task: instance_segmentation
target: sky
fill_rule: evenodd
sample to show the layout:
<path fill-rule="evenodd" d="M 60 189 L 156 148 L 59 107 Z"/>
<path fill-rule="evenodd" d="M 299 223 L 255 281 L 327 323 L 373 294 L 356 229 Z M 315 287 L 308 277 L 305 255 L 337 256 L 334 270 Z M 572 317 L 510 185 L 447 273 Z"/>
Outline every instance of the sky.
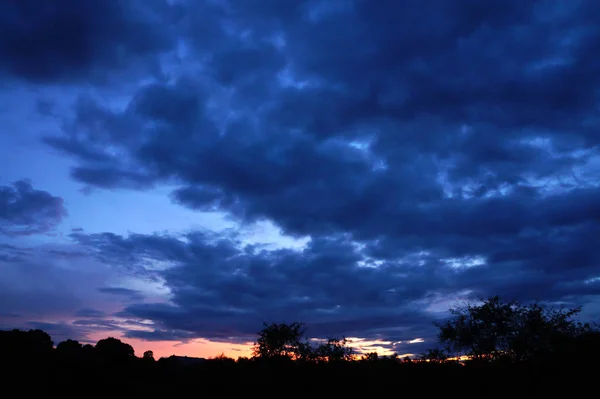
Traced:
<path fill-rule="evenodd" d="M 19 0 L 0 3 L 0 328 L 43 328 L 57 343 L 67 338 L 91 343 L 111 335 L 132 344 L 138 356 L 150 348 L 158 356 L 246 356 L 263 322 L 305 322 L 310 337 L 349 336 L 357 350 L 413 355 L 436 345 L 436 322 L 445 319 L 454 303 L 497 295 L 508 300 L 583 307 L 583 318 L 600 319 L 600 188 L 600 1 L 404 0 L 169 0 Z"/>

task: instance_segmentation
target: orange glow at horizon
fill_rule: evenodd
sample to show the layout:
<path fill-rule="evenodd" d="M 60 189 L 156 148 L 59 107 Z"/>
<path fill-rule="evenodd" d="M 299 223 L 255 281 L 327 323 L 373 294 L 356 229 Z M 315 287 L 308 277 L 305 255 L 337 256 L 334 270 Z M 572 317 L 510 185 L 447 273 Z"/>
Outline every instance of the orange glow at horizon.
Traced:
<path fill-rule="evenodd" d="M 141 357 L 145 351 L 151 350 L 157 360 L 162 357 L 168 357 L 172 355 L 205 358 L 212 358 L 223 354 L 228 357 L 236 359 L 239 357 L 250 357 L 252 353 L 252 343 L 243 344 L 223 342 L 216 342 L 203 339 L 197 339 L 184 343 L 176 341 L 150 341 L 133 338 L 124 337 L 122 333 L 118 332 L 105 332 L 94 333 L 89 335 L 89 340 L 95 342 L 110 336 L 118 339 L 130 345 L 134 348 L 136 356 Z"/>
<path fill-rule="evenodd" d="M 184 343 L 176 341 L 151 341 L 133 338 L 124 337 L 122 333 L 118 331 L 102 331 L 100 332 L 91 333 L 88 337 L 93 344 L 102 339 L 109 337 L 117 338 L 133 347 L 136 356 L 141 357 L 145 351 L 151 350 L 157 360 L 162 357 L 168 357 L 172 355 L 181 356 L 207 358 L 213 358 L 222 354 L 228 357 L 235 359 L 239 357 L 251 357 L 253 342 L 243 344 L 227 342 L 217 342 L 200 338 Z M 348 347 L 353 349 L 357 358 L 359 358 L 366 353 L 375 352 L 380 356 L 388 356 L 396 353 L 392 350 L 387 348 L 393 342 L 378 340 L 367 340 L 362 338 L 352 337 L 348 339 Z M 399 357 L 413 356 L 409 349 L 410 344 L 404 347 L 404 353 L 398 353 Z M 418 338 L 414 340 L 406 342 L 407 344 L 421 342 L 423 341 Z"/>

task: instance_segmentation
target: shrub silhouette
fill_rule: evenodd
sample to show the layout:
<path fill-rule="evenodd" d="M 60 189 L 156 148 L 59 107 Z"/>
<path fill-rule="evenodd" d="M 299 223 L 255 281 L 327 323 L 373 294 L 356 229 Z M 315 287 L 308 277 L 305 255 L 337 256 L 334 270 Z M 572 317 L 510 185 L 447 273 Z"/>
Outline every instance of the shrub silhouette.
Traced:
<path fill-rule="evenodd" d="M 83 347 L 77 340 L 68 339 L 59 343 L 56 348 L 56 353 L 57 359 L 64 362 L 68 362 L 72 363 L 81 361 L 83 354 Z"/>
<path fill-rule="evenodd" d="M 495 295 L 479 304 L 467 304 L 452 308 L 450 311 L 454 318 L 440 325 L 439 339 L 453 356 L 467 356 L 475 360 L 495 360 L 506 358 L 515 361 L 530 361 L 560 354 L 561 346 L 574 344 L 578 338 L 594 330 L 589 326 L 573 319 L 582 309 L 578 308 L 569 309 L 545 307 L 539 304 L 522 305 L 514 301 L 503 301 Z"/>
<path fill-rule="evenodd" d="M 296 322 L 290 324 L 279 323 L 273 323 L 268 325 L 264 323 L 264 327 L 258 334 L 258 338 L 253 348 L 253 355 L 255 359 L 268 360 L 295 360 L 307 362 L 332 362 L 348 360 L 352 358 L 353 353 L 352 348 L 347 347 L 347 339 L 329 338 L 324 342 L 313 346 L 304 335 L 306 331 L 304 323 Z"/>
<path fill-rule="evenodd" d="M 346 396 L 387 394 L 411 387 L 427 392 L 427 396 L 445 396 L 457 394 L 468 397 L 509 396 L 518 393 L 528 397 L 552 397 L 561 389 L 569 389 L 572 396 L 578 396 L 577 389 L 588 390 L 595 381 L 582 378 L 600 357 L 600 331 L 594 326 L 575 320 L 580 309 L 551 308 L 536 304 L 523 305 L 493 297 L 479 303 L 461 305 L 453 309 L 450 319 L 439 325 L 439 347 L 431 349 L 417 359 L 401 359 L 398 355 L 382 356 L 374 352 L 363 355 L 361 359 L 354 355 L 345 339 L 332 338 L 321 340 L 307 339 L 304 323 L 278 324 L 265 324 L 257 336 L 253 357 L 234 360 L 223 355 L 210 359 L 184 358 L 173 356 L 155 361 L 153 351 L 146 351 L 141 358 L 136 357 L 132 346 L 113 337 L 102 339 L 94 346 L 69 339 L 61 342 L 53 349 L 51 336 L 40 330 L 19 331 L 0 331 L 0 364 L 3 368 L 3 387 L 6 391 L 19 390 L 29 397 L 37 389 L 40 395 L 81 395 L 83 386 L 93 390 L 94 395 L 133 394 L 137 396 L 176 396 L 202 387 L 207 392 L 218 392 L 226 397 L 258 392 L 265 396 Z M 473 360 L 459 361 L 457 355 L 467 355 Z"/>
<path fill-rule="evenodd" d="M 95 350 L 98 356 L 100 356 L 103 360 L 107 360 L 117 362 L 121 362 L 126 361 L 134 357 L 134 350 L 132 346 L 128 344 L 124 343 L 120 340 L 113 337 L 109 337 L 98 341 L 95 346 Z"/>
<path fill-rule="evenodd" d="M 279 323 L 273 323 L 268 325 L 264 322 L 264 328 L 258 333 L 258 337 L 253 349 L 253 357 L 263 359 L 297 359 L 303 354 L 301 340 L 303 337 L 305 327 L 303 323 L 295 322 L 290 324 Z"/>
<path fill-rule="evenodd" d="M 148 350 L 143 353 L 143 359 L 147 361 L 154 362 L 155 360 L 153 351 L 149 350 Z"/>
<path fill-rule="evenodd" d="M 18 330 L 4 331 L 0 331 L 0 352 L 3 357 L 16 360 L 28 357 L 31 358 L 37 358 L 46 357 L 52 354 L 53 346 L 53 342 L 49 334 L 40 329 L 25 331 Z"/>

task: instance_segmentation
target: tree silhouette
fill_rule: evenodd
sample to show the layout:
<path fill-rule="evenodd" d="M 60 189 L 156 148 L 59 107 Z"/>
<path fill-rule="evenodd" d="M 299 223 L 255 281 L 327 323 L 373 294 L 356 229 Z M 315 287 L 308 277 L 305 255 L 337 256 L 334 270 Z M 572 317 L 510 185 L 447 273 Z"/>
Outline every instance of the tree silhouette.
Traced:
<path fill-rule="evenodd" d="M 299 357 L 303 353 L 302 348 L 301 340 L 303 336 L 305 327 L 303 323 L 294 322 L 290 324 L 279 323 L 273 323 L 269 325 L 263 322 L 264 328 L 258 334 L 257 342 L 253 346 L 253 356 L 256 358 L 266 359 L 283 358 L 294 359 Z"/>
<path fill-rule="evenodd" d="M 124 361 L 130 358 L 135 358 L 134 351 L 132 346 L 121 341 L 113 337 L 108 337 L 97 342 L 95 347 L 96 353 L 100 356 L 105 359 L 116 361 Z"/>
<path fill-rule="evenodd" d="M 436 348 L 434 349 L 430 349 L 426 352 L 419 356 L 419 360 L 424 361 L 435 363 L 442 363 L 444 362 L 448 359 L 449 355 L 442 349 Z"/>
<path fill-rule="evenodd" d="M 59 343 L 56 348 L 56 352 L 59 359 L 69 361 L 74 361 L 79 360 L 83 353 L 83 349 L 82 345 L 77 340 L 68 339 Z"/>
<path fill-rule="evenodd" d="M 38 358 L 47 357 L 51 355 L 53 348 L 53 342 L 49 334 L 39 329 L 24 331 L 15 329 L 10 331 L 0 331 L 0 353 L 2 353 L 3 357 L 15 359 L 28 357 L 31 358 Z"/>
<path fill-rule="evenodd" d="M 466 353 L 475 347 L 481 361 L 460 362 L 455 360 L 456 353 L 434 348 L 416 360 L 402 359 L 397 355 L 378 356 L 376 352 L 366 353 L 358 363 L 352 359 L 345 339 L 332 338 L 322 341 L 305 338 L 302 323 L 265 325 L 255 344 L 255 359 L 238 358 L 237 362 L 223 354 L 207 360 L 173 356 L 153 362 L 153 351 L 146 351 L 141 359 L 135 358 L 132 346 L 112 337 L 98 341 L 95 347 L 72 340 L 62 341 L 52 350 L 50 336 L 42 331 L 0 331 L 0 357 L 6 389 L 20 386 L 23 376 L 46 394 L 64 394 L 81 383 L 89 384 L 97 394 L 132 393 L 142 396 L 172 396 L 173 388 L 192 389 L 200 385 L 229 396 L 238 396 L 249 388 L 286 396 L 291 388 L 294 395 L 304 396 L 330 394 L 337 396 L 356 395 L 356 389 L 378 387 L 391 391 L 398 388 L 397 382 L 401 380 L 427 387 L 428 394 L 439 396 L 447 395 L 448 386 L 460 381 L 468 381 L 468 385 L 461 384 L 460 395 L 479 397 L 491 388 L 501 396 L 507 396 L 516 392 L 535 392 L 537 397 L 551 397 L 559 384 L 570 389 L 585 384 L 582 376 L 600 355 L 600 330 L 572 320 L 579 310 L 545 308 L 537 304 L 524 306 L 493 297 L 481 304 L 465 306 L 455 310 L 455 318 L 442 325 L 448 348 Z M 354 383 L 336 384 L 340 377 Z M 237 384 L 222 384 L 224 378 Z M 593 385 L 593 381 L 588 381 L 586 389 Z M 331 388 L 331 392 L 324 391 L 323 386 Z"/>
<path fill-rule="evenodd" d="M 143 358 L 145 361 L 154 362 L 155 360 L 154 355 L 152 350 L 148 350 L 143 353 Z"/>
<path fill-rule="evenodd" d="M 223 353 L 222 353 L 209 360 L 213 363 L 218 363 L 222 365 L 220 366 L 229 366 L 234 365 L 236 361 L 232 358 L 227 356 Z"/>
<path fill-rule="evenodd" d="M 589 325 L 577 322 L 572 318 L 580 312 L 580 308 L 568 309 L 547 308 L 539 304 L 522 305 L 514 301 L 506 302 L 495 296 L 478 305 L 468 304 L 450 309 L 454 318 L 438 326 L 440 330 L 438 338 L 454 356 L 466 355 L 477 360 L 492 360 L 504 357 L 516 361 L 521 361 L 549 355 L 560 342 L 569 341 L 590 330 Z"/>
<path fill-rule="evenodd" d="M 263 359 L 274 359 L 278 358 L 303 361 L 316 362 L 333 362 L 346 360 L 350 360 L 353 355 L 353 350 L 347 346 L 347 339 L 329 338 L 324 342 L 315 347 L 304 337 L 305 329 L 305 324 L 296 322 L 289 324 L 280 324 L 274 323 L 269 325 L 265 324 L 263 329 L 259 332 L 257 341 L 253 348 L 253 357 Z"/>
<path fill-rule="evenodd" d="M 82 348 L 82 355 L 87 358 L 92 358 L 95 354 L 95 348 L 93 345 L 89 344 L 85 344 Z"/>
<path fill-rule="evenodd" d="M 353 349 L 347 346 L 347 340 L 344 338 L 340 339 L 336 338 L 329 338 L 326 342 L 321 344 L 314 351 L 316 360 L 318 361 L 337 362 L 342 361 L 351 360 L 353 355 Z"/>
<path fill-rule="evenodd" d="M 68 340 L 63 341 L 58 344 L 56 348 L 57 352 L 63 352 L 68 353 L 79 352 L 82 348 L 82 344 L 75 340 L 70 339 L 66 339 Z"/>
<path fill-rule="evenodd" d="M 364 354 L 361 359 L 362 361 L 367 362 L 376 362 L 379 360 L 379 356 L 377 352 L 370 352 L 365 354 Z"/>
<path fill-rule="evenodd" d="M 46 332 L 39 329 L 31 330 L 27 331 L 27 336 L 30 347 L 33 352 L 37 354 L 48 354 L 52 351 L 53 347 L 53 342 L 50 335 Z"/>

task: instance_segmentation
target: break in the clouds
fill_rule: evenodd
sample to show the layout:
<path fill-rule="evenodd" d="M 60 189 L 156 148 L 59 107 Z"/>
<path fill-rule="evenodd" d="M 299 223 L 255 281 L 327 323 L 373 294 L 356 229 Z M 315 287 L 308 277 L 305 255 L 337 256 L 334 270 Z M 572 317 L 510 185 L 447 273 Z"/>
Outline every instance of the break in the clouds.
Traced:
<path fill-rule="evenodd" d="M 136 232 L 134 218 L 129 233 L 74 231 L 65 239 L 82 258 L 111 268 L 113 274 L 93 291 L 122 305 L 108 311 L 85 303 L 73 315 L 78 326 L 119 326 L 125 336 L 149 340 L 189 340 L 195 338 L 244 342 L 252 337 L 263 321 L 306 321 L 315 335 L 335 334 L 381 340 L 387 344 L 412 341 L 428 346 L 435 332 L 430 325 L 456 299 L 497 294 L 515 299 L 586 304 L 595 312 L 600 286 L 600 257 L 596 248 L 600 227 L 600 173 L 599 96 L 600 4 L 595 1 L 390 1 L 342 0 L 320 1 L 157 1 L 42 2 L 30 1 L 4 3 L 0 67 L 16 86 L 33 85 L 45 93 L 36 111 L 52 110 L 53 124 L 39 137 L 49 154 L 70 160 L 70 177 L 91 194 L 164 191 L 173 205 L 200 213 L 223 215 L 230 227 L 185 225 L 165 233 L 158 222 L 154 234 Z M 60 220 L 55 197 L 15 185 L 3 190 L 27 211 L 13 211 L 2 231 L 17 231 L 17 221 L 29 232 L 42 232 Z M 267 222 L 295 245 L 274 245 L 240 233 L 244 228 Z M 13 242 L 0 255 L 13 263 L 25 256 Z M 69 97 L 62 97 L 55 87 L 69 88 Z"/>

